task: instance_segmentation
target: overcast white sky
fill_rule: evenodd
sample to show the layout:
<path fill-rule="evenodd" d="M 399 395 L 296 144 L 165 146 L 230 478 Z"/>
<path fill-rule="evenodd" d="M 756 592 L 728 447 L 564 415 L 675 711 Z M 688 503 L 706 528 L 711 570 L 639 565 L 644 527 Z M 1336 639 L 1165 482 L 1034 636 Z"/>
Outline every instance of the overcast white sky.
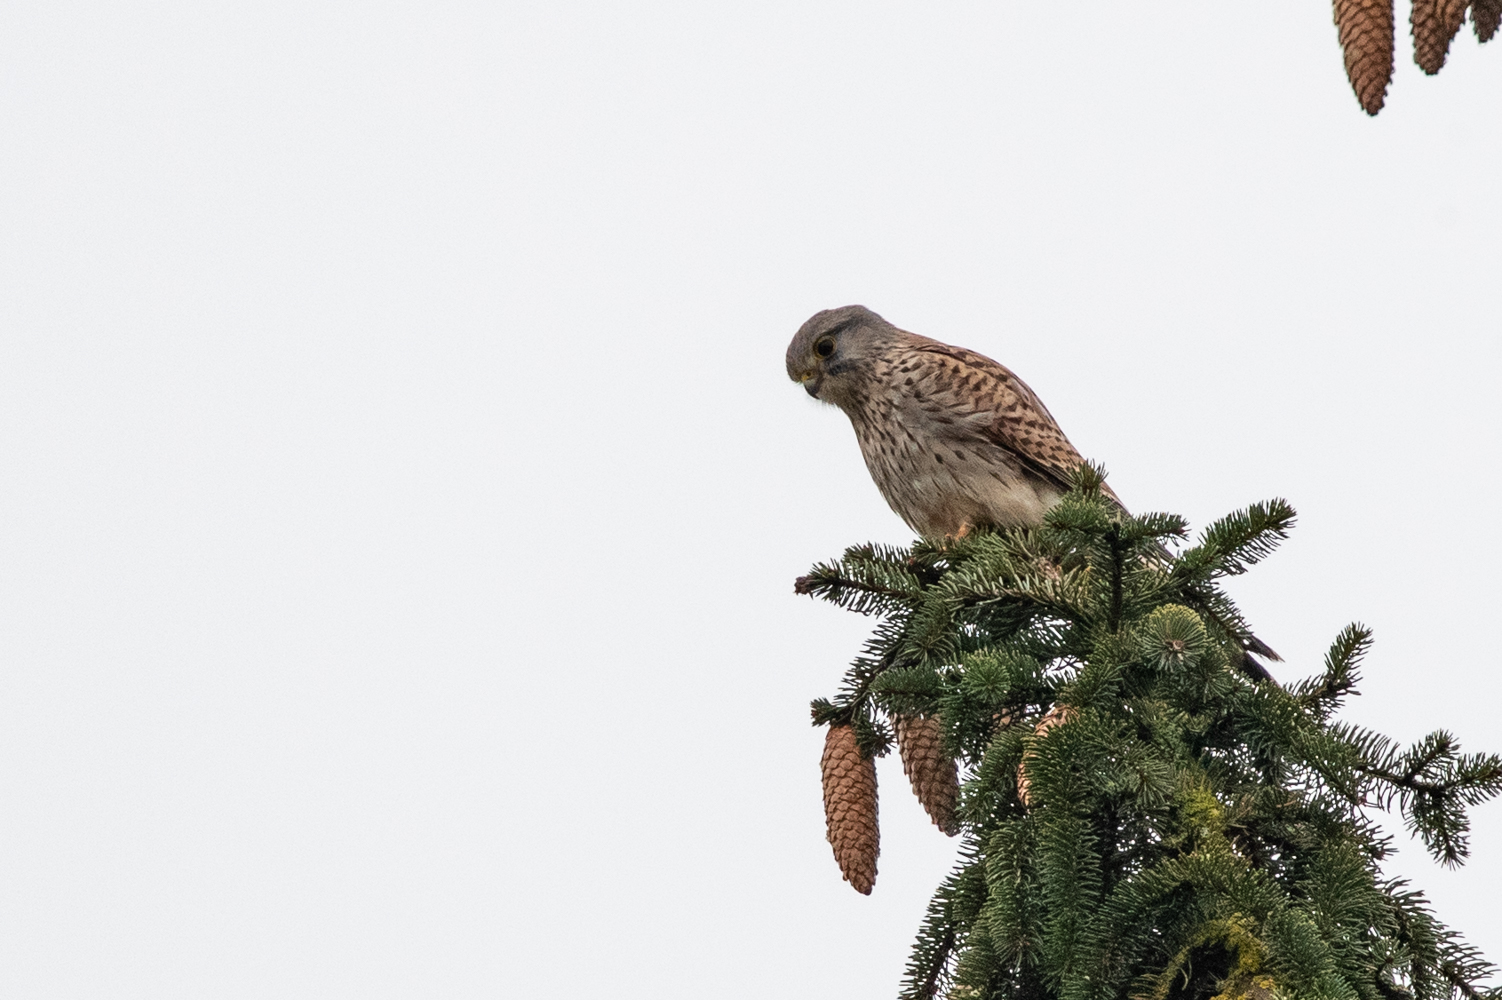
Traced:
<path fill-rule="evenodd" d="M 892 996 L 927 896 L 950 865 L 954 844 L 929 828 L 893 760 L 881 762 L 883 859 L 872 898 L 842 884 L 824 840 L 809 698 L 830 694 L 870 623 L 791 594 L 792 577 L 855 541 L 910 539 L 869 481 L 845 417 L 811 402 L 782 372 L 785 343 L 815 309 L 862 301 L 905 328 L 984 351 L 1025 377 L 1133 509 L 1180 511 L 1197 523 L 1278 494 L 1302 512 L 1287 549 L 1232 588 L 1293 679 L 1312 672 L 1337 629 L 1356 618 L 1379 640 L 1348 718 L 1407 740 L 1446 726 L 1470 749 L 1499 750 L 1498 399 L 1502 41 L 1480 49 L 1466 27 L 1440 77 L 1423 78 L 1404 49 L 1386 111 L 1370 121 L 1349 92 L 1326 2 L 582 4 L 496 4 L 6 4 L 0 15 L 0 960 L 6 995 L 33 998 Z M 1472 940 L 1502 960 L 1502 805 L 1477 810 L 1472 865 L 1445 873 L 1404 837 L 1396 862 Z"/>

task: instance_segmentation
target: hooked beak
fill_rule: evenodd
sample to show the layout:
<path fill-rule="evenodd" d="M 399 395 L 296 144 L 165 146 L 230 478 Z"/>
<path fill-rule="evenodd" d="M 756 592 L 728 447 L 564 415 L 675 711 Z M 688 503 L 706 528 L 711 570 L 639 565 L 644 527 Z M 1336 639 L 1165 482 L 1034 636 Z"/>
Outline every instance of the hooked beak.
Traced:
<path fill-rule="evenodd" d="M 818 391 L 822 381 L 822 377 L 817 371 L 807 371 L 799 375 L 798 381 L 809 395 L 817 400 L 818 397 Z"/>

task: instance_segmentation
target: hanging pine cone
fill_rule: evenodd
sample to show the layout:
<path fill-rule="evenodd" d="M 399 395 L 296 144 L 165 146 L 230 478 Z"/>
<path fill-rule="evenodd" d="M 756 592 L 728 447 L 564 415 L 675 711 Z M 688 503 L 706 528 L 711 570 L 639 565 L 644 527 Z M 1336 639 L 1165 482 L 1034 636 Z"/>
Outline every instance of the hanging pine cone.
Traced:
<path fill-rule="evenodd" d="M 1043 736 L 1052 729 L 1068 722 L 1074 717 L 1074 709 L 1065 705 L 1056 705 L 1038 721 L 1032 734 L 1035 739 Z M 1030 781 L 1026 769 L 1028 761 L 1036 755 L 1031 749 L 1024 753 L 1023 758 L 1018 767 L 1017 779 L 1019 800 L 1026 806 L 1031 807 L 1033 803 L 1030 786 Z"/>
<path fill-rule="evenodd" d="M 1490 41 L 1495 34 L 1502 20 L 1502 0 L 1472 0 L 1471 11 L 1473 29 L 1479 42 L 1484 43 Z"/>
<path fill-rule="evenodd" d="M 1384 105 L 1386 91 L 1393 74 L 1394 32 L 1394 18 L 1392 0 L 1334 0 L 1334 14 L 1349 80 L 1362 107 L 1369 115 L 1376 115 Z"/>
<path fill-rule="evenodd" d="M 853 727 L 849 725 L 830 725 L 821 762 L 827 836 L 843 876 L 858 892 L 870 895 L 874 884 L 879 846 L 875 761 L 861 754 Z"/>
<path fill-rule="evenodd" d="M 1462 25 L 1469 0 L 1413 0 L 1411 11 L 1411 28 L 1414 44 L 1414 60 L 1426 74 L 1434 75 L 1441 69 L 1446 59 L 1451 42 Z"/>
<path fill-rule="evenodd" d="M 947 835 L 954 836 L 960 831 L 955 816 L 955 806 L 958 790 L 957 768 L 954 761 L 944 750 L 943 725 L 936 716 L 898 716 L 895 723 L 896 737 L 904 770 L 918 799 L 936 826 Z"/>

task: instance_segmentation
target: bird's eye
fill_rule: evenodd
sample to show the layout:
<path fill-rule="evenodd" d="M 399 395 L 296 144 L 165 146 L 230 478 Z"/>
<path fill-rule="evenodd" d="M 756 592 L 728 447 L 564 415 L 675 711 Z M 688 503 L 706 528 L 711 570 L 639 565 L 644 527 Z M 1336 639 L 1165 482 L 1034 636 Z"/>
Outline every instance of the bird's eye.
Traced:
<path fill-rule="evenodd" d="M 816 342 L 814 349 L 816 354 L 822 358 L 827 358 L 832 355 L 835 349 L 834 339 L 825 337 Z"/>

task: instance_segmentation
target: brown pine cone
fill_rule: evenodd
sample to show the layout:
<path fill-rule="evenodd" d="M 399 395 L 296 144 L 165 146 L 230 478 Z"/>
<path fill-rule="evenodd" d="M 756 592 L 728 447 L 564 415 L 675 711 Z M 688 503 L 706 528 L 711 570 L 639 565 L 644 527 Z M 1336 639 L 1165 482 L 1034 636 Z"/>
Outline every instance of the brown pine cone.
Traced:
<path fill-rule="evenodd" d="M 1495 34 L 1502 20 L 1502 0 L 1471 0 L 1471 14 L 1474 31 L 1479 42 L 1484 43 L 1490 41 Z"/>
<path fill-rule="evenodd" d="M 1445 62 L 1450 44 L 1463 22 L 1469 0 L 1413 0 L 1411 11 L 1411 25 L 1415 61 L 1426 74 L 1433 75 L 1439 72 Z"/>
<path fill-rule="evenodd" d="M 1386 91 L 1393 74 L 1394 20 L 1392 0 L 1334 0 L 1334 12 L 1348 77 L 1360 104 L 1369 115 L 1376 115 L 1384 105 Z"/>
<path fill-rule="evenodd" d="M 896 738 L 904 770 L 918 799 L 936 826 L 947 835 L 954 836 L 960 831 L 955 816 L 955 807 L 958 790 L 958 777 L 955 762 L 944 750 L 943 725 L 936 716 L 898 716 L 895 721 Z"/>
<path fill-rule="evenodd" d="M 1047 734 L 1051 729 L 1069 722 L 1074 716 L 1074 710 L 1066 705 L 1055 705 L 1039 720 L 1033 731 L 1033 738 L 1039 738 Z M 1023 754 L 1023 760 L 1019 763 L 1017 778 L 1019 799 L 1024 806 L 1032 807 L 1033 803 L 1029 779 L 1026 768 L 1028 761 L 1036 755 L 1031 749 Z"/>
<path fill-rule="evenodd" d="M 844 877 L 858 891 L 869 896 L 874 885 L 879 844 L 875 761 L 861 754 L 853 727 L 849 725 L 830 725 L 821 762 L 827 836 Z"/>

